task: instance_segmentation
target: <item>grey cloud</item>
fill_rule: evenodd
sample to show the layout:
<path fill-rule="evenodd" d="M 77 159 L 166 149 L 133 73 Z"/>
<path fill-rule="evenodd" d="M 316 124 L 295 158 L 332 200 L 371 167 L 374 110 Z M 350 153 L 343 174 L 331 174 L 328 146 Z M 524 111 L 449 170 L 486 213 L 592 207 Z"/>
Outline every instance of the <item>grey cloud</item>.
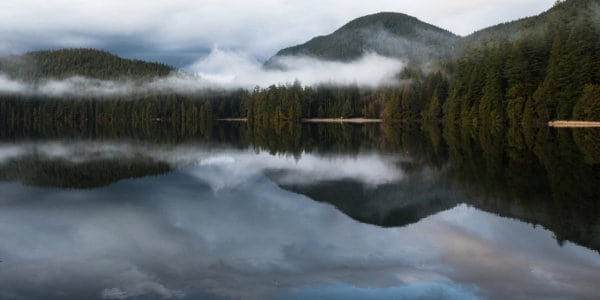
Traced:
<path fill-rule="evenodd" d="M 323 83 L 354 84 L 372 87 L 397 83 L 391 79 L 400 70 L 405 62 L 368 53 L 360 60 L 351 64 L 328 62 L 307 58 L 281 58 L 288 71 L 262 70 L 262 63 L 280 49 L 303 42 L 315 36 L 329 33 L 356 17 L 381 11 L 398 11 L 417 16 L 424 20 L 459 33 L 470 32 L 489 24 L 490 16 L 497 17 L 505 21 L 540 12 L 549 7 L 553 1 L 541 0 L 525 3 L 513 0 L 498 0 L 494 1 L 466 0 L 449 3 L 436 0 L 427 0 L 416 3 L 400 2 L 391 0 L 350 2 L 337 0 L 292 2 L 280 0 L 263 0 L 239 2 L 234 0 L 178 1 L 157 0 L 147 1 L 143 5 L 114 0 L 99 2 L 89 1 L 60 0 L 49 3 L 32 0 L 18 1 L 11 0 L 0 3 L 0 54 L 16 54 L 31 50 L 71 47 L 87 47 L 105 49 L 125 57 L 164 62 L 197 74 L 199 78 L 175 76 L 141 87 L 126 83 L 92 81 L 75 78 L 34 87 L 36 93 L 60 96 L 67 94 L 118 95 L 141 89 L 195 92 L 208 86 L 231 88 L 249 88 L 288 83 L 298 80 L 307 85 Z M 32 87 L 0 76 L 0 92 L 30 91 Z M 391 40 L 384 35 L 375 35 L 373 39 L 383 40 L 391 47 L 411 48 L 416 46 L 401 40 Z"/>
<path fill-rule="evenodd" d="M 66 47 L 98 47 L 114 50 L 123 55 L 139 55 L 184 65 L 191 62 L 193 54 L 199 58 L 215 46 L 227 49 L 242 51 L 262 61 L 274 54 L 279 49 L 303 42 L 314 36 L 330 33 L 353 18 L 381 11 L 397 11 L 413 15 L 421 19 L 460 34 L 466 34 L 489 25 L 539 13 L 552 6 L 554 0 L 537 0 L 533 1 L 501 0 L 490 1 L 472 0 L 452 1 L 428 0 L 417 2 L 386 0 L 376 1 L 305 1 L 261 0 L 250 1 L 220 0 L 196 1 L 179 0 L 175 1 L 157 0 L 147 1 L 143 4 L 113 0 L 99 2 L 91 1 L 60 0 L 49 2 L 34 0 L 5 0 L 0 5 L 0 53 L 20 53 L 31 49 Z M 186 52 L 182 57 L 179 52 Z"/>
<path fill-rule="evenodd" d="M 372 53 L 366 53 L 359 59 L 351 63 L 331 62 L 308 57 L 284 57 L 278 58 L 277 64 L 281 66 L 286 70 L 267 70 L 262 68 L 262 64 L 249 56 L 239 52 L 224 51 L 220 49 L 213 49 L 212 53 L 191 66 L 187 69 L 210 82 L 223 86 L 236 87 L 268 86 L 274 84 L 291 83 L 298 79 L 303 85 L 315 85 L 326 83 L 346 85 L 353 84 L 370 87 L 389 86 L 399 84 L 393 77 L 403 69 L 404 62 L 398 59 L 389 58 Z"/>

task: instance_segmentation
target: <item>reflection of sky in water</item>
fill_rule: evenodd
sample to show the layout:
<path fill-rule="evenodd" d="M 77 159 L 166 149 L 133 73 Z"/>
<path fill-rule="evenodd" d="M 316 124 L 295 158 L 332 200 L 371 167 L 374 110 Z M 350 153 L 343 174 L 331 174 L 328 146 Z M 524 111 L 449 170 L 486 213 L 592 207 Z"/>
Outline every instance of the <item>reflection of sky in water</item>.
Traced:
<path fill-rule="evenodd" d="M 291 156 L 280 155 L 274 156 L 264 152 L 257 153 L 241 150 L 225 149 L 221 146 L 207 147 L 203 145 L 190 145 L 186 146 L 168 145 L 141 145 L 133 143 L 89 142 L 53 142 L 33 143 L 11 144 L 0 144 L 0 164 L 9 159 L 16 159 L 26 156 L 32 156 L 55 160 L 64 160 L 77 163 L 93 161 L 103 159 L 125 159 L 142 157 L 168 163 L 174 167 L 187 166 L 193 164 L 204 166 L 218 166 L 222 168 L 212 170 L 218 172 L 232 164 L 235 168 L 229 168 L 226 172 L 233 172 L 239 175 L 260 172 L 266 169 L 283 169 L 292 171 L 279 179 L 281 183 L 305 184 L 322 180 L 331 180 L 351 178 L 368 185 L 379 185 L 399 180 L 403 175 L 393 164 L 398 159 L 374 154 L 365 154 L 358 156 L 333 156 L 325 157 L 308 154 L 302 155 L 302 159 L 298 160 Z M 218 188 L 223 184 L 230 185 L 240 176 L 220 178 L 213 172 L 209 172 L 203 178 L 213 183 L 213 188 Z M 245 176 L 240 178 L 245 181 Z"/>
<path fill-rule="evenodd" d="M 338 211 L 333 207 L 281 189 L 259 170 L 266 168 L 294 170 L 285 180 L 306 183 L 312 180 L 335 179 L 333 170 L 340 169 L 341 178 L 356 178 L 369 185 L 404 179 L 402 173 L 386 158 L 374 154 L 325 158 L 307 154 L 299 161 L 290 158 L 251 154 L 242 151 L 220 154 L 188 151 L 190 160 L 198 163 L 165 176 L 123 181 L 104 188 L 88 191 L 33 188 L 14 183 L 0 183 L 0 298 L 95 298 L 122 299 L 130 297 L 158 298 L 313 299 L 440 299 L 514 298 L 518 294 L 524 299 L 569 298 L 594 298 L 600 281 L 600 258 L 598 254 L 568 243 L 562 248 L 557 245 L 550 232 L 513 220 L 501 218 L 463 205 L 403 228 L 384 229 L 356 222 Z"/>

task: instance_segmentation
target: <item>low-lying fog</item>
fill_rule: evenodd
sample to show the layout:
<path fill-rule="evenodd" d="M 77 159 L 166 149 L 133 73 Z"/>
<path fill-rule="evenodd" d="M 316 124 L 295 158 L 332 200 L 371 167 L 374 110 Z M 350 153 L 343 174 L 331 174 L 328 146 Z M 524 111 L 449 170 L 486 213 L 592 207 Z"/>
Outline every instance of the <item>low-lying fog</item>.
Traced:
<path fill-rule="evenodd" d="M 373 53 L 367 53 L 360 59 L 350 63 L 324 61 L 308 57 L 284 57 L 279 60 L 280 69 L 266 69 L 261 62 L 242 52 L 228 51 L 215 48 L 210 54 L 171 76 L 143 82 L 132 80 L 117 81 L 92 79 L 78 76 L 60 80 L 50 79 L 34 83 L 25 82 L 0 73 L 0 93 L 34 96 L 120 96 L 129 94 L 153 92 L 165 92 L 192 93 L 210 89 L 233 89 L 240 88 L 251 89 L 256 86 L 265 87 L 275 84 L 289 84 L 298 81 L 307 86 L 322 84 L 355 85 L 366 87 L 375 87 L 385 85 L 393 85 L 399 83 L 393 77 L 402 70 L 404 63 L 400 60 L 381 56 Z"/>

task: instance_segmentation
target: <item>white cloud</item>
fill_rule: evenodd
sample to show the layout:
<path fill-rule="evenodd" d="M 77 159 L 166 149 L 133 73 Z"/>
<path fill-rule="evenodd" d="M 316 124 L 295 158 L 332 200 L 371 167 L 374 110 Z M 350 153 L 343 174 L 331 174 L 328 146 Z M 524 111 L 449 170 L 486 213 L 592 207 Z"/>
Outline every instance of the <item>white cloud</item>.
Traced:
<path fill-rule="evenodd" d="M 98 96 L 119 96 L 131 94 L 151 92 L 162 93 L 174 91 L 181 93 L 188 93 L 204 91 L 210 88 L 227 88 L 234 85 L 222 85 L 217 81 L 209 81 L 200 77 L 181 73 L 177 73 L 170 76 L 155 79 L 145 82 L 138 82 L 130 80 L 123 80 L 119 81 L 94 79 L 78 76 L 62 79 L 50 79 L 37 82 L 26 82 L 11 78 L 0 73 L 0 94 L 14 94 L 58 97 L 63 96 L 95 97 Z"/>
<path fill-rule="evenodd" d="M 0 93 L 54 96 L 110 96 L 144 92 L 163 92 L 176 91 L 181 93 L 202 91 L 208 88 L 244 88 L 251 89 L 256 86 L 266 87 L 273 84 L 286 84 L 299 80 L 302 84 L 311 86 L 326 83 L 346 85 L 355 84 L 362 86 L 372 87 L 399 84 L 394 75 L 401 71 L 404 64 L 399 60 L 385 57 L 374 54 L 366 54 L 360 59 L 351 63 L 330 62 L 304 57 L 285 57 L 279 61 L 281 65 L 285 66 L 287 70 L 268 70 L 263 68 L 261 63 L 248 54 L 240 51 L 225 51 L 215 48 L 209 55 L 186 69 L 193 74 L 177 73 L 167 77 L 159 78 L 146 82 L 99 80 L 77 76 L 60 80 L 54 79 L 33 83 L 29 83 L 10 78 L 0 73 Z"/>
<path fill-rule="evenodd" d="M 201 77 L 172 76 L 140 87 L 130 83 L 90 80 L 76 77 L 60 81 L 49 81 L 33 87 L 0 75 L 0 92 L 10 93 L 23 92 L 58 96 L 67 94 L 120 95 L 136 89 L 194 91 L 216 85 L 222 87 L 250 87 L 293 82 L 297 79 L 307 86 L 326 82 L 372 86 L 390 83 L 390 78 L 403 67 L 400 61 L 369 54 L 353 64 L 326 62 L 305 58 L 289 58 L 282 61 L 289 71 L 267 71 L 261 68 L 262 63 L 279 49 L 301 43 L 317 35 L 328 34 L 354 18 L 379 11 L 392 11 L 403 12 L 460 34 L 466 34 L 489 25 L 539 13 L 552 5 L 554 0 L 519 1 L 515 0 L 464 0 L 458 1 L 424 0 L 419 2 L 390 0 L 368 1 L 344 1 L 340 0 L 318 1 L 257 0 L 253 1 L 221 0 L 190 1 L 186 0 L 148 0 L 143 4 L 117 0 L 95 1 L 59 0 L 51 2 L 38 0 L 5 0 L 0 3 L 0 53 L 18 53 L 33 49 L 59 47 L 88 47 L 103 48 L 124 56 L 163 61 L 185 67 Z"/>
<path fill-rule="evenodd" d="M 188 69 L 207 81 L 224 86 L 231 86 L 252 87 L 257 85 L 265 87 L 272 84 L 291 83 L 297 80 L 306 85 L 315 85 L 321 83 L 354 84 L 371 87 L 394 84 L 393 76 L 402 70 L 404 64 L 399 60 L 368 53 L 358 60 L 352 63 L 347 63 L 324 61 L 306 57 L 284 57 L 278 61 L 284 67 L 285 71 L 279 70 L 266 70 L 262 68 L 262 64 L 253 58 L 249 54 L 238 51 L 226 51 L 216 48 L 209 55 L 188 68 Z"/>
<path fill-rule="evenodd" d="M 555 0 L 472 0 L 450 1 L 435 0 L 411 1 L 386 0 L 370 1 L 351 1 L 339 0 L 319 1 L 259 0 L 249 1 L 227 0 L 148 0 L 143 3 L 117 0 L 94 1 L 66 0 L 47 1 L 41 0 L 4 0 L 0 4 L 0 52 L 19 52 L 42 47 L 75 47 L 80 46 L 114 48 L 126 53 L 195 51 L 199 53 L 216 45 L 229 49 L 240 49 L 260 59 L 268 58 L 281 48 L 304 42 L 314 36 L 328 34 L 347 22 L 359 16 L 382 11 L 395 11 L 413 15 L 425 21 L 461 34 L 466 34 L 489 25 L 539 13 L 552 6 Z"/>
<path fill-rule="evenodd" d="M 551 6 L 554 0 L 517 1 L 513 0 L 466 0 L 449 2 L 436 0 L 416 2 L 388 0 L 370 1 L 305 1 L 261 0 L 239 2 L 234 0 L 176 1 L 150 0 L 143 4 L 113 0 L 92 1 L 59 0 L 50 2 L 37 0 L 7 0 L 0 3 L 0 54 L 18 53 L 34 49 L 62 47 L 89 47 L 106 49 L 121 55 L 176 64 L 181 67 L 197 61 L 187 68 L 200 77 L 173 76 L 141 86 L 132 83 L 91 80 L 77 77 L 59 81 L 55 80 L 32 86 L 0 75 L 0 92 L 39 94 L 56 96 L 71 95 L 122 95 L 138 89 L 160 91 L 176 89 L 180 91 L 194 92 L 209 86 L 247 88 L 300 81 L 307 86 L 322 83 L 355 84 L 370 86 L 391 84 L 391 77 L 402 68 L 402 62 L 368 53 L 360 60 L 352 64 L 325 62 L 307 58 L 288 58 L 281 62 L 288 67 L 288 72 L 261 69 L 262 62 L 279 49 L 301 43 L 317 35 L 328 34 L 355 17 L 382 11 L 394 11 L 403 12 L 460 34 L 466 34 L 489 25 L 538 13 Z"/>
<path fill-rule="evenodd" d="M 0 92 L 9 93 L 18 93 L 23 91 L 27 89 L 27 85 L 23 83 L 16 80 L 10 78 L 2 74 L 0 74 Z"/>

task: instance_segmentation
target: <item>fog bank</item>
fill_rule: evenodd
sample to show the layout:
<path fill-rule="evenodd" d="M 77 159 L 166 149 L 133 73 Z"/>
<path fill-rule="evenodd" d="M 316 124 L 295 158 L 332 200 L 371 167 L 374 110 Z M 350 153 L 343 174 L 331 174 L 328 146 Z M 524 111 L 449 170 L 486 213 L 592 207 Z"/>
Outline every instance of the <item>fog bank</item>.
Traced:
<path fill-rule="evenodd" d="M 312 57 L 292 56 L 278 58 L 277 63 L 282 68 L 278 69 L 264 69 L 261 63 L 247 53 L 236 51 L 230 51 L 214 48 L 210 54 L 187 68 L 191 72 L 212 83 L 218 85 L 232 87 L 248 87 L 259 86 L 264 87 L 274 84 L 291 83 L 297 80 L 305 85 L 332 84 L 346 85 L 355 84 L 361 86 L 373 87 L 397 84 L 397 80 L 393 77 L 403 69 L 404 62 L 399 59 L 386 57 L 373 53 L 366 53 L 358 60 L 348 63 L 320 60 Z"/>
<path fill-rule="evenodd" d="M 394 77 L 402 70 L 404 64 L 401 60 L 382 56 L 372 53 L 366 53 L 362 58 L 350 63 L 326 61 L 308 57 L 281 57 L 278 62 L 282 69 L 275 70 L 263 68 L 262 63 L 245 52 L 227 51 L 215 48 L 210 54 L 178 72 L 166 77 L 143 80 L 130 79 L 122 80 L 102 80 L 77 76 L 64 79 L 45 79 L 34 82 L 28 82 L 0 73 L 0 94 L 13 94 L 27 96 L 75 97 L 123 96 L 131 94 L 158 93 L 196 93 L 213 89 L 252 89 L 257 86 L 265 88 L 271 85 L 288 84 L 298 81 L 305 86 L 314 86 L 322 84 L 335 85 L 354 85 L 371 88 L 400 84 Z"/>

